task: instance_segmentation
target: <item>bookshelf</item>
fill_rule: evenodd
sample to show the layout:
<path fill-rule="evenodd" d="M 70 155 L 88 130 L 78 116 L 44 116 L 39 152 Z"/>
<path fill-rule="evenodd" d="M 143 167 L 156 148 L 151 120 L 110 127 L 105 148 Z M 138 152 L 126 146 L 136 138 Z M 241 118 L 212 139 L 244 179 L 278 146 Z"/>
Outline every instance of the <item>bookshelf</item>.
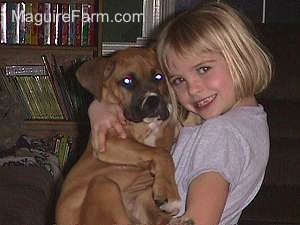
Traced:
<path fill-rule="evenodd" d="M 102 50 L 102 31 L 103 27 L 101 22 L 95 22 L 87 29 L 91 31 L 93 25 L 93 32 L 88 35 L 92 35 L 93 43 L 84 45 L 75 45 L 69 44 L 65 45 L 57 44 L 44 44 L 44 45 L 33 43 L 34 44 L 17 43 L 11 44 L 11 42 L 7 40 L 3 43 L 1 38 L 0 49 L 0 65 L 2 68 L 8 65 L 21 65 L 25 66 L 30 65 L 43 65 L 43 62 L 41 58 L 42 55 L 50 56 L 54 55 L 57 64 L 67 71 L 72 64 L 73 60 L 80 58 L 90 59 L 94 57 L 101 56 Z M 89 133 L 89 122 L 86 120 L 71 119 L 67 120 L 63 119 L 59 120 L 52 120 L 48 119 L 44 120 L 30 120 L 24 120 L 23 132 L 24 134 L 40 138 L 46 138 L 59 133 L 63 134 L 72 138 L 72 151 L 77 151 L 79 152 L 83 150 L 88 139 Z M 2 3 L 9 4 L 34 4 L 38 5 L 51 4 L 51 8 L 55 3 L 59 7 L 64 7 L 61 5 L 66 5 L 71 8 L 70 4 L 74 4 L 83 6 L 88 4 L 93 6 L 93 10 L 92 13 L 101 13 L 103 9 L 103 0 L 21 0 L 10 0 L 2 1 L 0 0 L 0 5 L 2 10 Z M 1 33 L 3 29 L 3 11 L 1 11 L 1 16 L 0 20 L 1 26 Z M 10 29 L 10 23 L 6 21 L 6 29 Z M 69 40 L 71 39 L 71 35 L 69 32 Z M 81 8 L 80 10 L 81 14 L 83 12 Z M 76 32 L 75 35 L 79 35 Z"/>

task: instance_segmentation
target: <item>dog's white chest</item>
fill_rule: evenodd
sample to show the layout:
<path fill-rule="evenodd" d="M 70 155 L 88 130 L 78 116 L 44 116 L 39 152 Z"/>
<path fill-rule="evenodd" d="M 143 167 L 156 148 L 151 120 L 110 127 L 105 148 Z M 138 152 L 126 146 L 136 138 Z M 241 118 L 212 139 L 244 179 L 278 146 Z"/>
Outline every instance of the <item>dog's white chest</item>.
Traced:
<path fill-rule="evenodd" d="M 144 140 L 144 144 L 152 147 L 156 147 L 156 142 L 158 135 L 158 134 L 160 130 L 161 121 L 156 120 L 150 123 L 149 124 L 149 133 L 145 139 Z"/>
<path fill-rule="evenodd" d="M 152 135 L 150 135 L 144 140 L 144 144 L 148 146 L 155 147 L 156 147 L 156 136 L 151 134 Z"/>

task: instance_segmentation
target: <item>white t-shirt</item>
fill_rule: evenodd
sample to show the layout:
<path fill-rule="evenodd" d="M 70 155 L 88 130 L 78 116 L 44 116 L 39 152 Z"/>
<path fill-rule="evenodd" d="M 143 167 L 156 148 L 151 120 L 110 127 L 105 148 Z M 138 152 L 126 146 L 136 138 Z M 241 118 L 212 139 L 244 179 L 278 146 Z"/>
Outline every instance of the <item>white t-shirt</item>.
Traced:
<path fill-rule="evenodd" d="M 177 142 L 172 151 L 173 158 L 176 166 L 176 179 L 179 191 L 182 201 L 181 209 L 178 216 L 184 214 L 185 210 L 188 189 L 191 182 L 198 176 L 206 172 L 212 171 L 217 172 L 224 177 L 224 179 L 230 183 L 228 198 L 219 225 L 226 225 L 237 224 L 239 218 L 243 209 L 251 202 L 257 193 L 261 185 L 264 176 L 269 154 L 269 132 L 267 123 L 266 114 L 262 106 L 256 106 L 237 107 L 218 117 L 205 121 L 202 125 L 194 127 L 185 127 L 181 129 Z"/>

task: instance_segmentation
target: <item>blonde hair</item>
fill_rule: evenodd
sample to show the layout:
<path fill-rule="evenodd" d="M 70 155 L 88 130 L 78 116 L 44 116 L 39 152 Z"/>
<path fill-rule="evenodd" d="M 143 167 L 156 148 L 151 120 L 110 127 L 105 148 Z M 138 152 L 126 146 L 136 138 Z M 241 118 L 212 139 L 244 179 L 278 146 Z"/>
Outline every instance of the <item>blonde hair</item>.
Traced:
<path fill-rule="evenodd" d="M 272 76 L 272 62 L 271 57 L 268 52 L 255 36 L 251 33 L 247 25 L 250 25 L 246 18 L 242 17 L 238 12 L 224 3 L 216 2 L 206 4 L 185 12 L 171 20 L 163 29 L 158 37 L 157 50 L 159 61 L 165 73 L 169 74 L 169 67 L 167 59 L 170 50 L 179 56 L 194 55 L 205 52 L 216 52 L 221 54 L 225 59 L 229 68 L 233 81 L 234 88 L 237 101 L 245 97 L 257 94 L 266 88 L 270 81 Z"/>

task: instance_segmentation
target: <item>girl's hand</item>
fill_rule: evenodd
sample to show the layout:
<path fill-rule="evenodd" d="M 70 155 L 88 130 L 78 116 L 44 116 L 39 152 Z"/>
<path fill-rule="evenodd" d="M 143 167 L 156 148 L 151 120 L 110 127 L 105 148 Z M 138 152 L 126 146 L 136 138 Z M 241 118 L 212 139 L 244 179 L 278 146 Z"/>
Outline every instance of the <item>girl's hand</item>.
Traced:
<path fill-rule="evenodd" d="M 91 126 L 91 143 L 94 151 L 98 151 L 103 152 L 106 150 L 106 135 L 109 129 L 112 128 L 118 133 L 121 138 L 126 138 L 127 136 L 125 130 L 123 126 L 126 124 L 126 120 L 123 114 L 123 112 L 120 106 L 116 104 L 109 103 L 104 101 L 99 102 L 98 100 L 94 100 L 89 107 L 88 112 L 89 117 Z"/>

